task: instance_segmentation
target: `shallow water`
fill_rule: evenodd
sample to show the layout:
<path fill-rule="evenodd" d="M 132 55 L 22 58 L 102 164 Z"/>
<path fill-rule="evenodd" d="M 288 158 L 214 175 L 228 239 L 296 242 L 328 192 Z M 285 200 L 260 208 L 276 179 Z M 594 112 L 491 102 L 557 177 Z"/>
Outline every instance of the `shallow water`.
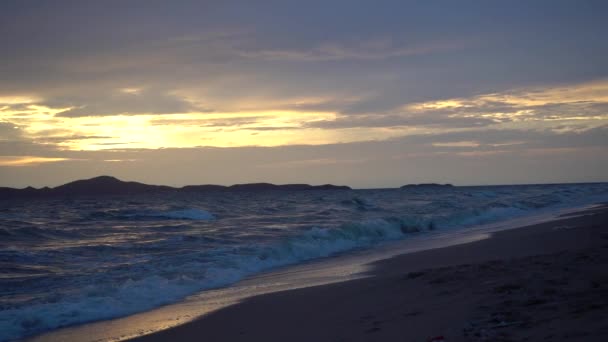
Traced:
<path fill-rule="evenodd" d="M 445 188 L 439 189 L 397 190 L 309 191 L 294 192 L 187 194 L 155 196 L 43 200 L 0 203 L 0 340 L 8 340 L 69 325 L 131 314 L 176 301 L 196 292 L 233 283 L 246 276 L 277 267 L 305 261 L 436 231 L 454 231 L 478 224 L 492 222 L 558 207 L 574 206 L 608 199 L 608 184 L 575 184 L 571 185 L 555 185 Z"/>

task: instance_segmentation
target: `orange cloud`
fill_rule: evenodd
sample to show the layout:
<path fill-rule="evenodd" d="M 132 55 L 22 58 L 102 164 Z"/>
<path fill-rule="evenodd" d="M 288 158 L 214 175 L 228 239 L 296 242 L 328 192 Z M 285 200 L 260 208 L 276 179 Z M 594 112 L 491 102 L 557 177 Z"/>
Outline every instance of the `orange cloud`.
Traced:
<path fill-rule="evenodd" d="M 25 156 L 0 156 L 0 166 L 11 166 L 15 167 L 24 166 L 29 166 L 34 164 L 49 163 L 70 160 L 69 158 L 51 158 L 47 157 Z"/>

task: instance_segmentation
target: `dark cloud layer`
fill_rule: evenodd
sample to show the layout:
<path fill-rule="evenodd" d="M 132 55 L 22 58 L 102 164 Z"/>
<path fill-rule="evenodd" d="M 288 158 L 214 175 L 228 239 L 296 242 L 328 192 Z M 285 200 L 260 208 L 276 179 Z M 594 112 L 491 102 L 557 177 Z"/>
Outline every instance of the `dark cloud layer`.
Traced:
<path fill-rule="evenodd" d="M 543 83 L 572 82 L 607 76 L 608 68 L 602 57 L 608 54 L 603 14 L 608 9 L 605 1 L 562 1 L 503 3 L 479 1 L 460 3 L 444 1 L 430 3 L 409 1 L 385 1 L 374 4 L 362 1 L 302 2 L 267 2 L 252 4 L 247 2 L 181 1 L 168 3 L 157 1 L 67 1 L 40 2 L 6 1 L 2 3 L 0 41 L 5 48 L 0 58 L 0 93 L 36 92 L 51 102 L 71 103 L 88 109 L 77 109 L 65 115 L 84 115 L 122 111 L 155 113 L 188 109 L 187 105 L 167 93 L 177 88 L 206 89 L 201 94 L 214 94 L 213 103 L 231 102 L 262 91 L 278 99 L 287 95 L 314 96 L 324 93 L 331 95 L 338 89 L 343 93 L 370 95 L 359 101 L 334 108 L 343 113 L 370 113 L 387 111 L 405 103 L 475 94 Z M 108 95 L 113 90 L 132 84 L 158 89 L 152 105 Z"/>

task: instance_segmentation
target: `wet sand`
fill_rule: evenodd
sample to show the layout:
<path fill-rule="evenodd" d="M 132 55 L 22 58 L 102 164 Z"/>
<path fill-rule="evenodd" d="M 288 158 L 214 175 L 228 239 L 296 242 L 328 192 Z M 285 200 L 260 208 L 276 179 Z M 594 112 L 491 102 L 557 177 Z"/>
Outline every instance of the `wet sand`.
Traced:
<path fill-rule="evenodd" d="M 608 341 L 608 207 L 604 206 L 546 223 L 495 233 L 488 239 L 466 244 L 403 255 L 375 263 L 370 277 L 339 283 L 261 295 L 215 312 L 189 323 L 131 340 L 141 342 L 164 341 L 425 341 L 442 335 L 446 342 L 461 341 Z"/>

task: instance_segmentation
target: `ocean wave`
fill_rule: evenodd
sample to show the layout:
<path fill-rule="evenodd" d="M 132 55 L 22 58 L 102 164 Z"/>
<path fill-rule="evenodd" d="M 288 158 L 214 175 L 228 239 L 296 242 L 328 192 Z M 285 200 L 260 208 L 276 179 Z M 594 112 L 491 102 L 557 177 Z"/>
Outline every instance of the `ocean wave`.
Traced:
<path fill-rule="evenodd" d="M 152 219 L 155 220 L 159 219 L 176 220 L 213 220 L 217 218 L 211 213 L 202 209 L 192 208 L 184 208 L 186 209 L 164 210 L 144 210 L 140 209 L 134 210 L 114 210 L 94 212 L 89 215 L 89 218 L 97 219 L 124 220 L 148 220 Z"/>
<path fill-rule="evenodd" d="M 301 202 L 283 198 L 262 201 L 255 198 L 250 202 L 236 197 L 191 205 L 185 201 L 169 207 L 164 203 L 143 209 L 148 203 L 143 200 L 129 207 L 98 208 L 96 203 L 78 223 L 88 222 L 91 227 L 78 233 L 70 224 L 63 230 L 58 227 L 31 227 L 23 230 L 0 227 L 0 237 L 22 242 L 27 238 L 55 243 L 74 238 L 96 237 L 92 244 L 60 245 L 44 250 L 13 248 L 0 249 L 0 261 L 32 265 L 50 260 L 64 260 L 69 269 L 77 262 L 85 262 L 79 267 L 100 270 L 72 278 L 65 277 L 58 283 L 47 277 L 43 285 L 56 286 L 44 296 L 27 302 L 3 301 L 0 310 L 0 340 L 10 340 L 60 327 L 132 314 L 177 301 L 198 291 L 227 285 L 258 272 L 379 244 L 435 230 L 456 229 L 515 217 L 562 205 L 575 205 L 607 199 L 608 188 L 560 186 L 451 190 L 447 195 L 440 192 L 405 195 L 400 191 L 362 192 L 356 196 L 329 198 L 319 201 L 313 197 Z M 2 295 L 18 295 L 21 288 L 5 286 Z M 9 269 L 16 275 L 28 276 L 29 269 Z M 210 212 L 219 213 L 220 221 Z M 309 215 L 313 212 L 332 215 Z M 181 222 L 170 222 L 166 220 L 185 220 Z"/>
<path fill-rule="evenodd" d="M 217 248 L 211 253 L 207 253 L 208 261 L 203 263 L 182 258 L 166 261 L 171 263 L 172 273 L 167 266 L 154 275 L 154 270 L 145 268 L 118 282 L 109 281 L 90 284 L 70 296 L 21 308 L 6 309 L 0 312 L 0 328 L 4 337 L 9 339 L 70 325 L 131 314 L 176 301 L 198 291 L 230 284 L 255 273 L 277 267 L 328 256 L 358 248 L 364 248 L 388 241 L 401 239 L 410 234 L 437 229 L 437 225 L 471 224 L 498 216 L 493 213 L 487 213 L 482 215 L 476 214 L 467 218 L 455 217 L 436 220 L 412 216 L 379 218 L 347 223 L 334 228 L 314 227 L 298 235 L 265 245 L 251 244 L 234 247 Z"/>
<path fill-rule="evenodd" d="M 161 212 L 153 212 L 144 214 L 141 216 L 154 217 L 158 217 L 172 219 L 200 220 L 211 220 L 216 219 L 214 215 L 204 210 L 198 209 L 182 209 L 180 210 L 176 210 Z"/>

